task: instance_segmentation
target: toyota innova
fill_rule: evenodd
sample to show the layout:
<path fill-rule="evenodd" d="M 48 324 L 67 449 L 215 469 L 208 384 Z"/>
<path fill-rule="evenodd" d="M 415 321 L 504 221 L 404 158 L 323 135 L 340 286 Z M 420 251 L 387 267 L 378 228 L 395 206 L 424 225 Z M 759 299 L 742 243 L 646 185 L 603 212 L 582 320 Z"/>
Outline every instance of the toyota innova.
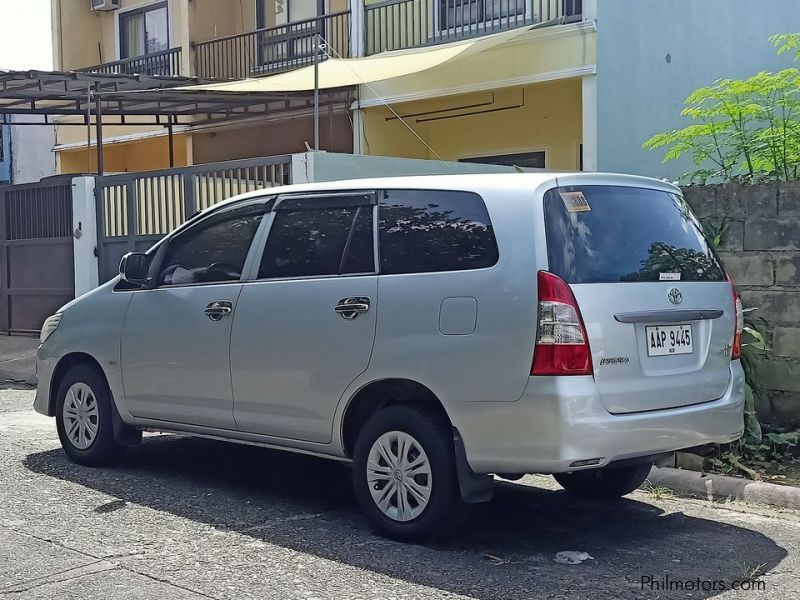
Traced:
<path fill-rule="evenodd" d="M 740 363 L 742 312 L 734 287 L 678 188 L 657 180 L 622 175 L 517 173 L 368 179 L 264 189 L 222 202 L 196 215 L 144 253 L 123 256 L 119 276 L 64 306 L 44 323 L 38 355 L 37 411 L 55 418 L 63 448 L 72 460 L 91 467 L 108 464 L 146 431 L 176 432 L 306 453 L 352 462 L 353 485 L 362 511 L 376 531 L 396 539 L 418 541 L 453 530 L 473 503 L 491 499 L 493 474 L 512 479 L 528 473 L 552 474 L 568 492 L 590 498 L 615 498 L 641 486 L 651 466 L 676 450 L 735 440 L 742 434 L 744 379 Z"/>

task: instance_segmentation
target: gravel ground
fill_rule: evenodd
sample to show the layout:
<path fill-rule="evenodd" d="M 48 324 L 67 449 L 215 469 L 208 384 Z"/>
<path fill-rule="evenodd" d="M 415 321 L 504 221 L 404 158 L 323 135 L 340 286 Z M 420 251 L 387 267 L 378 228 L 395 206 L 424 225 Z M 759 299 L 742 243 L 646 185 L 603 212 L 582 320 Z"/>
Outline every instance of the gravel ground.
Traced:
<path fill-rule="evenodd" d="M 403 545 L 376 537 L 364 527 L 350 490 L 348 467 L 334 462 L 237 445 L 173 436 L 149 436 L 112 469 L 88 469 L 70 463 L 60 449 L 53 421 L 31 411 L 32 391 L 0 390 L 0 596 L 25 600 L 35 598 L 126 599 L 197 598 L 261 599 L 510 598 L 800 598 L 800 513 L 668 497 L 641 491 L 617 503 L 598 505 L 569 498 L 546 477 L 528 477 L 517 483 L 499 483 L 494 501 L 478 507 L 459 538 L 445 544 L 426 546 Z M 698 591 L 664 591 L 642 586 L 642 577 L 701 585 Z M 586 551 L 592 558 L 574 566 L 553 561 L 558 551 Z M 754 573 L 764 591 L 719 589 Z"/>

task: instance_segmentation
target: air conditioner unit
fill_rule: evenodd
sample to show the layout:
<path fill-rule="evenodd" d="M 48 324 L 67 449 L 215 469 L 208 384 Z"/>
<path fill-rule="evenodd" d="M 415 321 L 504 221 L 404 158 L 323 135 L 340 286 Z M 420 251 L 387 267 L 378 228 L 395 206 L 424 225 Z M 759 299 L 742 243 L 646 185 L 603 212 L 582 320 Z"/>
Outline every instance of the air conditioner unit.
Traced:
<path fill-rule="evenodd" d="M 109 11 L 119 9 L 120 7 L 121 0 L 90 0 L 91 4 L 91 9 L 95 11 Z"/>

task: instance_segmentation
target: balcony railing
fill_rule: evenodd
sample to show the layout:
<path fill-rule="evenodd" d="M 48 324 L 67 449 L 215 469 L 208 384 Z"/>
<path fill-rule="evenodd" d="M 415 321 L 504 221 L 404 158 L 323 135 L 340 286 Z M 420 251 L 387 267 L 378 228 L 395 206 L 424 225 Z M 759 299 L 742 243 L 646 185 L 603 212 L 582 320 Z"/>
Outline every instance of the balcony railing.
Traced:
<path fill-rule="evenodd" d="M 365 5 L 366 37 L 366 54 L 374 54 L 380 52 L 449 42 L 558 19 L 579 20 L 582 9 L 582 0 L 385 0 Z"/>
<path fill-rule="evenodd" d="M 315 43 L 320 35 L 328 47 L 327 52 L 332 56 L 350 57 L 350 11 L 343 11 L 319 17 L 212 40 L 195 45 L 195 73 L 199 78 L 232 80 L 275 73 L 305 66 L 313 62 Z"/>
<path fill-rule="evenodd" d="M 145 75 L 181 76 L 181 65 L 182 51 L 180 47 L 108 63 L 78 69 L 79 72 L 84 72 L 106 74 Z"/>

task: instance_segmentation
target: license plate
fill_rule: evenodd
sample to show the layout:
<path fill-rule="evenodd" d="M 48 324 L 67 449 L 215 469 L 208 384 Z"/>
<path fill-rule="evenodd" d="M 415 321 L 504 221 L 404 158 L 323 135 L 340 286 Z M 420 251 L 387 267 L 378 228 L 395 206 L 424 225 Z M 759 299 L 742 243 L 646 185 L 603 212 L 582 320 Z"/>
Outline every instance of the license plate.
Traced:
<path fill-rule="evenodd" d="M 645 329 L 646 335 L 648 356 L 659 356 L 683 354 L 689 354 L 693 352 L 693 342 L 692 327 L 689 323 L 680 325 L 658 326 L 647 326 Z"/>

